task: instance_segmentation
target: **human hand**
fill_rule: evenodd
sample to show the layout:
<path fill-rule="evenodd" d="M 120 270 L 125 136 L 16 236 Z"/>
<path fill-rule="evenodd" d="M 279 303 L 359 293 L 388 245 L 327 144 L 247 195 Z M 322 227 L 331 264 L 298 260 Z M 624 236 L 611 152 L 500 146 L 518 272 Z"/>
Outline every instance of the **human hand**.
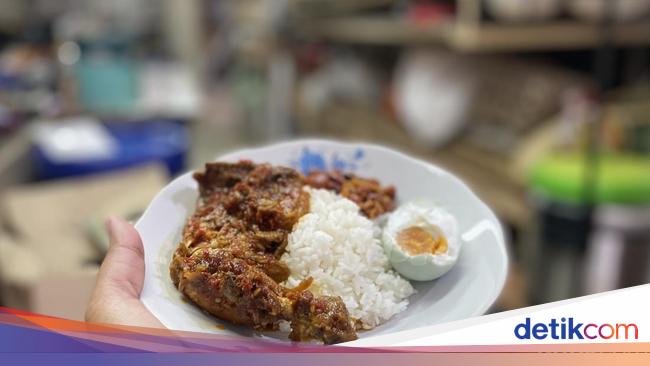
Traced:
<path fill-rule="evenodd" d="M 110 244 L 108 252 L 99 271 L 95 287 L 85 314 L 86 321 L 91 322 L 148 327 L 165 328 L 160 322 L 144 305 L 140 300 L 140 294 L 143 286 L 145 269 L 143 244 L 137 231 L 126 221 L 116 218 L 109 218 L 105 224 L 110 238 Z"/>

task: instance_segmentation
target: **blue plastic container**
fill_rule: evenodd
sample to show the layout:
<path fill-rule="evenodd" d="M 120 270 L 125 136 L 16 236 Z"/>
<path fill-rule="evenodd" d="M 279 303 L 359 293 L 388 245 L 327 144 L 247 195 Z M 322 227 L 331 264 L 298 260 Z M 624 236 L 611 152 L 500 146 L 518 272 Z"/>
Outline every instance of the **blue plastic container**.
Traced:
<path fill-rule="evenodd" d="M 155 162 L 163 163 L 172 177 L 183 171 L 189 144 L 189 135 L 186 127 L 183 122 L 172 120 L 149 120 L 136 122 L 106 122 L 105 126 L 119 145 L 115 155 L 107 159 L 86 161 L 78 161 L 61 163 L 50 160 L 44 152 L 36 145 L 33 149 L 33 161 L 37 179 L 51 179 L 86 175 L 117 170 Z"/>

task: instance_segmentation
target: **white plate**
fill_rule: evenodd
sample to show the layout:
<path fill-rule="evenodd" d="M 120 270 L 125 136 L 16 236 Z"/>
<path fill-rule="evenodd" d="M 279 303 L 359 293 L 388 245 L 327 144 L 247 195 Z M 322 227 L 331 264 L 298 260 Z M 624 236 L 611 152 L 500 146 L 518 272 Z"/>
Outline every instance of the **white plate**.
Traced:
<path fill-rule="evenodd" d="M 393 184 L 396 188 L 399 203 L 414 199 L 428 198 L 445 208 L 458 219 L 463 240 L 461 254 L 457 263 L 446 275 L 435 281 L 412 283 L 419 292 L 412 296 L 408 308 L 384 324 L 372 330 L 359 333 L 361 339 L 481 315 L 487 311 L 502 290 L 506 278 L 508 257 L 503 232 L 494 214 L 463 182 L 443 169 L 380 146 L 358 143 L 345 143 L 323 140 L 300 140 L 260 148 L 243 150 L 225 155 L 218 160 L 235 162 L 242 159 L 288 166 L 304 171 L 311 168 L 328 169 L 336 168 L 354 172 L 361 176 L 376 178 L 384 185 Z M 168 328 L 179 330 L 264 337 L 245 327 L 236 326 L 207 315 L 185 300 L 171 282 L 168 267 L 173 252 L 180 239 L 185 221 L 194 210 L 197 196 L 197 186 L 189 172 L 174 180 L 157 195 L 136 225 L 144 243 L 146 269 L 144 287 L 140 298 L 150 311 Z M 272 334 L 269 336 L 282 338 L 284 335 Z"/>

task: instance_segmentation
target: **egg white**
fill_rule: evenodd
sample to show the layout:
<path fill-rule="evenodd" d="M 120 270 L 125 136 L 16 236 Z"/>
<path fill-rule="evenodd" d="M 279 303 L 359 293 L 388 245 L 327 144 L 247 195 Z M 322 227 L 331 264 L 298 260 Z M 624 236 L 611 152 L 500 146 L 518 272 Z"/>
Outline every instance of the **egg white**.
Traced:
<path fill-rule="evenodd" d="M 440 277 L 449 271 L 458 260 L 461 248 L 458 225 L 456 218 L 442 208 L 434 205 L 410 202 L 402 205 L 389 215 L 382 233 L 382 241 L 385 253 L 388 257 L 393 268 L 403 276 L 409 279 L 419 281 L 429 281 Z M 425 253 L 416 255 L 412 255 L 405 251 L 397 242 L 397 235 L 402 230 L 416 225 L 426 230 L 438 230 L 443 234 L 447 242 L 447 251 L 439 254 Z"/>

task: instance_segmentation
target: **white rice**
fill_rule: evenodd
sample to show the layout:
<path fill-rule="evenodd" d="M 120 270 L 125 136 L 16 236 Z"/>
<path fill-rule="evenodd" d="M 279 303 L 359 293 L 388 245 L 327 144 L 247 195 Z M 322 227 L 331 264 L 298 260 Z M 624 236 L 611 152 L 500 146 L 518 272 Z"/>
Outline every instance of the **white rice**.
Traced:
<path fill-rule="evenodd" d="M 370 329 L 384 322 L 396 314 L 406 309 L 408 302 L 407 297 L 415 292 L 411 284 L 392 270 L 378 238 L 378 227 L 360 213 L 357 205 L 351 201 L 328 190 L 305 188 L 310 194 L 310 213 L 304 215 L 294 227 L 288 239 L 287 251 L 281 259 L 290 267 L 291 275 L 284 285 L 292 288 L 310 275 L 315 280 L 309 289 L 317 295 L 341 296 L 352 318 L 360 320 L 363 328 Z"/>

